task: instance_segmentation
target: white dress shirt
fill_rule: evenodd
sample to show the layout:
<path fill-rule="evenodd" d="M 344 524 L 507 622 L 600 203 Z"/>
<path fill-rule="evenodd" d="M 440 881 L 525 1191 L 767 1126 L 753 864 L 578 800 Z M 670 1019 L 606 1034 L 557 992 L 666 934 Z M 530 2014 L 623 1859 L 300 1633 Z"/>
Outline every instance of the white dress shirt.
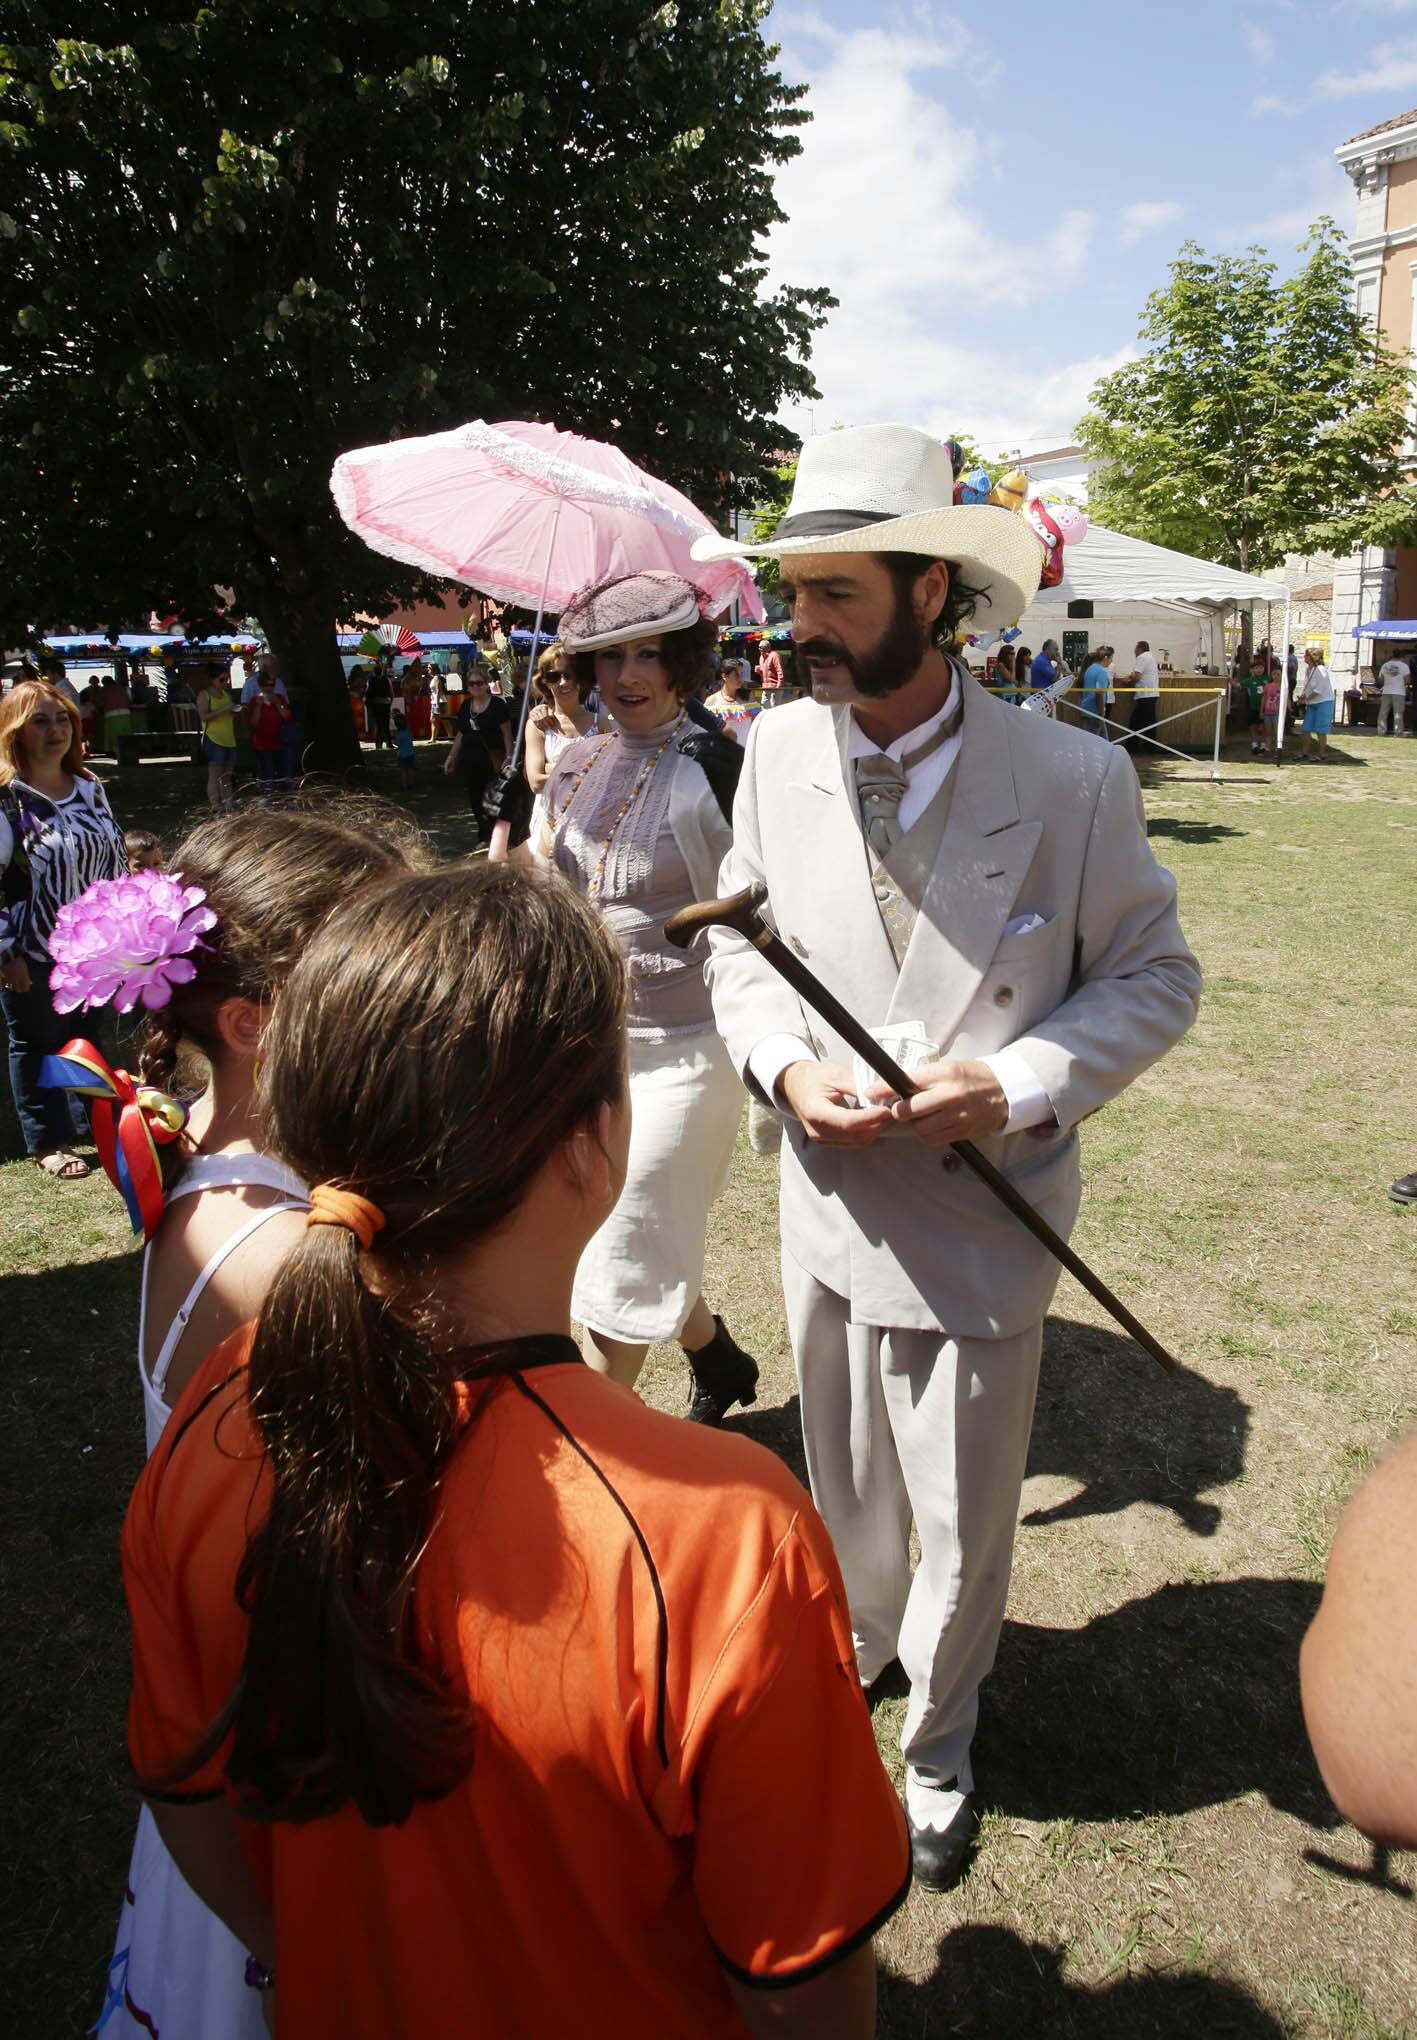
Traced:
<path fill-rule="evenodd" d="M 991 1069 L 1004 1094 L 1010 1112 L 1004 1131 L 1014 1133 L 1055 1120 L 1053 1103 L 1026 1061 L 1013 1050 L 1006 1048 L 979 1059 Z M 945 781 L 957 759 L 962 741 L 962 727 L 910 771 L 898 811 L 902 832 L 917 821 Z M 795 1062 L 817 1059 L 815 1050 L 805 1038 L 781 1034 L 766 1037 L 749 1052 L 748 1069 L 766 1098 L 780 1103 L 777 1086 L 785 1070 Z M 941 710 L 885 747 L 873 743 L 852 716 L 847 743 L 847 763 L 883 752 L 898 761 L 925 742 L 954 711 L 959 700 L 959 676 L 953 673 L 951 690 Z"/>

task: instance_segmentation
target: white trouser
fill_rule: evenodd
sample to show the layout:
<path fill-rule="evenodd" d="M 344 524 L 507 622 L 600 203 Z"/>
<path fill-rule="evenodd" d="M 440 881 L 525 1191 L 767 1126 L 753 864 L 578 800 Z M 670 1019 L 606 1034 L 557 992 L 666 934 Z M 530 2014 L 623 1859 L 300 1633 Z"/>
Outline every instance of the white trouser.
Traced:
<path fill-rule="evenodd" d="M 1042 1326 L 997 1341 L 853 1324 L 847 1300 L 809 1275 L 784 1251 L 783 1272 L 789 1331 L 797 1369 L 806 1457 L 813 1496 L 832 1537 L 845 1581 L 861 1677 L 868 1685 L 897 1654 L 912 1686 L 901 1742 L 908 1765 L 926 1782 L 943 1785 L 961 1773 L 978 1716 L 978 1687 L 993 1665 L 1004 1613 L 1038 1377 Z M 912 1517 L 922 1554 L 913 1581 L 909 1559 Z"/>
<path fill-rule="evenodd" d="M 1404 716 L 1405 697 L 1392 694 L 1384 694 L 1379 697 L 1376 726 L 1378 731 L 1382 732 L 1390 726 L 1393 733 L 1401 734 Z"/>

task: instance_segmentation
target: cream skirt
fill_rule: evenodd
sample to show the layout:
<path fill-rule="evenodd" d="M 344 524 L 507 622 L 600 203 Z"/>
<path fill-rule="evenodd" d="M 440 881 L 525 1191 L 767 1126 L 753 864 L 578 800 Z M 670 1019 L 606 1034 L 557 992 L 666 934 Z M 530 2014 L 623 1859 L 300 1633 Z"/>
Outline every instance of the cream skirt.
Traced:
<path fill-rule="evenodd" d="M 652 1043 L 631 1040 L 628 1045 L 632 1125 L 626 1184 L 613 1213 L 588 1244 L 577 1271 L 571 1315 L 592 1331 L 630 1343 L 666 1341 L 680 1332 L 702 1290 L 707 1210 L 726 1184 L 745 1094 L 719 1035 L 705 1032 Z"/>

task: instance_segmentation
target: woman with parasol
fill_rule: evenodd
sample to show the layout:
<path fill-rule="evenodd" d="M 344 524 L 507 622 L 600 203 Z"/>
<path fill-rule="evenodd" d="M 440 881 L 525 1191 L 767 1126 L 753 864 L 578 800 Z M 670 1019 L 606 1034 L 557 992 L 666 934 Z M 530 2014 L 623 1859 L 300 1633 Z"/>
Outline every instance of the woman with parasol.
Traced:
<path fill-rule="evenodd" d="M 744 1094 L 715 1028 L 702 966 L 664 940 L 664 922 L 680 907 L 717 894 L 719 868 L 732 840 L 729 815 L 741 754 L 728 740 L 696 729 L 685 717 L 684 698 L 709 675 L 716 635 L 693 584 L 668 571 L 648 571 L 601 582 L 575 598 L 561 616 L 560 642 L 581 688 L 595 687 L 615 731 L 570 743 L 551 774 L 533 847 L 538 860 L 556 866 L 604 915 L 620 944 L 630 970 L 629 1075 L 633 1125 L 627 1182 L 615 1210 L 591 1241 L 578 1270 L 572 1313 L 586 1329 L 590 1364 L 631 1386 L 651 1343 L 678 1338 L 694 1380 L 689 1415 L 715 1425 L 733 1403 L 754 1401 L 758 1370 L 701 1295 L 708 1207 L 725 1185 Z"/>

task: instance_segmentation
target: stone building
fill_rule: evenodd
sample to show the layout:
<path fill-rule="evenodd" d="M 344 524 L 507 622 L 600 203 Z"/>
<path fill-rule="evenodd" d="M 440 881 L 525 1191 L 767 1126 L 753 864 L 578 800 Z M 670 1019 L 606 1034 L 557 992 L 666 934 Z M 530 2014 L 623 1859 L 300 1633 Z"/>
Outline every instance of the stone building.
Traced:
<path fill-rule="evenodd" d="M 1417 326 L 1417 112 L 1416 108 L 1351 137 L 1334 152 L 1356 187 L 1356 216 L 1350 239 L 1357 310 L 1397 354 L 1412 359 Z M 1417 618 L 1417 546 L 1392 548 L 1368 547 L 1334 564 L 1331 669 L 1337 685 L 1349 685 L 1370 654 L 1352 635 L 1355 625 L 1387 618 Z M 1417 383 L 1411 415 L 1417 424 Z"/>

